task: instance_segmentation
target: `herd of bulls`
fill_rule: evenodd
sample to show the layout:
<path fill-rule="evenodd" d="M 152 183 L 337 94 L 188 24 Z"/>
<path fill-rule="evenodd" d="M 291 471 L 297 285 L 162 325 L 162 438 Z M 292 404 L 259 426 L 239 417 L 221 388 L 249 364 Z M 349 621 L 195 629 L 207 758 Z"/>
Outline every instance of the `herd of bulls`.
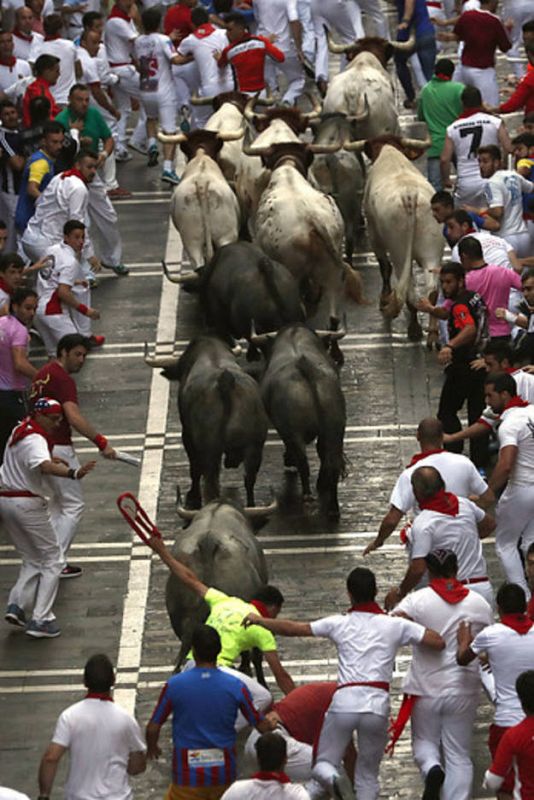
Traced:
<path fill-rule="evenodd" d="M 415 260 L 422 268 L 428 292 L 434 288 L 443 250 L 442 232 L 430 213 L 431 186 L 413 164 L 430 142 L 401 137 L 392 82 L 386 66 L 395 49 L 413 45 L 368 37 L 343 48 L 330 42 L 331 49 L 345 52 L 348 65 L 331 81 L 322 109 L 315 100 L 310 113 L 287 107 L 269 107 L 257 114 L 258 100 L 233 92 L 196 102 L 212 102 L 215 110 L 204 129 L 169 137 L 179 142 L 188 162 L 173 195 L 171 213 L 194 271 L 171 278 L 198 294 L 209 333 L 194 338 L 180 357 L 145 357 L 151 367 L 162 367 L 167 378 L 180 381 L 178 400 L 184 446 L 190 463 L 191 485 L 182 514 L 196 517 L 176 550 L 208 582 L 224 591 L 250 597 L 253 586 L 241 586 L 242 564 L 258 585 L 266 581 L 266 569 L 245 514 L 266 511 L 255 507 L 254 488 L 270 419 L 285 445 L 284 465 L 298 469 L 304 497 L 311 495 L 306 446 L 315 440 L 320 461 L 317 489 L 321 509 L 329 518 L 339 518 L 337 487 L 346 467 L 343 450 L 346 410 L 336 365 L 343 361 L 338 341 L 346 333 L 340 324 L 344 294 L 359 303 L 363 295 L 360 277 L 350 264 L 363 212 L 370 243 L 378 259 L 382 277 L 381 310 L 392 319 L 406 303 L 410 312 L 409 337 L 420 339 L 412 265 Z M 247 506 L 244 514 L 220 502 L 219 474 L 223 461 L 226 468 L 244 465 Z M 196 618 L 200 603 L 170 580 L 167 600 L 173 627 L 186 647 L 185 620 Z M 260 359 L 263 366 L 259 382 L 238 364 L 236 340 L 247 340 L 247 360 Z M 328 319 L 328 330 L 314 332 L 305 321 L 324 306 Z M 314 133 L 313 143 L 299 138 L 309 127 Z"/>

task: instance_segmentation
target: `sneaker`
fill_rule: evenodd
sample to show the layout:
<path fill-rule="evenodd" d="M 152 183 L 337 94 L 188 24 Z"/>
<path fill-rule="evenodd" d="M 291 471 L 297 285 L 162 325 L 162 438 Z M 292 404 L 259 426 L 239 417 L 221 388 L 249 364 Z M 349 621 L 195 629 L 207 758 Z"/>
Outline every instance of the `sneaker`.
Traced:
<path fill-rule="evenodd" d="M 183 133 L 189 133 L 191 129 L 191 127 L 190 123 L 188 119 L 184 117 L 181 121 L 179 125 L 180 129 Z"/>
<path fill-rule="evenodd" d="M 113 271 L 116 275 L 121 276 L 128 275 L 130 271 L 124 264 L 113 265 L 101 264 L 105 269 L 109 269 Z"/>
<path fill-rule="evenodd" d="M 118 149 L 115 154 L 115 158 L 116 162 L 126 162 L 130 160 L 132 160 L 133 156 L 125 149 Z"/>
<path fill-rule="evenodd" d="M 161 177 L 161 180 L 174 185 L 178 185 L 181 179 L 174 170 L 163 170 Z"/>
<path fill-rule="evenodd" d="M 61 631 L 55 620 L 52 620 L 40 623 L 31 619 L 26 628 L 26 634 L 34 638 L 57 638 L 61 633 Z"/>
<path fill-rule="evenodd" d="M 148 167 L 153 167 L 157 165 L 159 157 L 159 152 L 157 147 L 158 146 L 154 145 L 149 148 L 148 153 Z"/>
<path fill-rule="evenodd" d="M 105 342 L 106 338 L 105 336 L 101 335 L 93 335 L 89 337 L 89 339 L 90 343 L 93 348 L 97 348 L 103 346 Z"/>
<path fill-rule="evenodd" d="M 107 191 L 107 195 L 110 200 L 120 200 L 130 198 L 132 197 L 132 193 L 124 188 L 120 187 L 116 187 L 118 188 L 112 189 Z"/>
<path fill-rule="evenodd" d="M 138 143 L 131 140 L 128 144 L 129 148 L 143 155 L 148 155 L 148 149 L 146 143 Z"/>
<path fill-rule="evenodd" d="M 435 764 L 429 771 L 426 776 L 424 794 L 423 792 L 422 800 L 439 800 L 441 787 L 445 778 L 445 774 L 441 766 Z"/>
<path fill-rule="evenodd" d="M 8 605 L 5 615 L 5 620 L 10 624 L 21 627 L 26 627 L 27 621 L 23 609 L 13 603 Z"/>
<path fill-rule="evenodd" d="M 62 570 L 60 574 L 60 579 L 66 579 L 80 577 L 83 571 L 81 567 L 76 566 L 67 564 Z"/>

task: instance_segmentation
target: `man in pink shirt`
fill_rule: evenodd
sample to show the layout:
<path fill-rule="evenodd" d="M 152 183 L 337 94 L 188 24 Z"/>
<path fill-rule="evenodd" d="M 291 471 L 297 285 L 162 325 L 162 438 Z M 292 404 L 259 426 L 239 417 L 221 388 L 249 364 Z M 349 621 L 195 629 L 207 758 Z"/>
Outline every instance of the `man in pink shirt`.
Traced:
<path fill-rule="evenodd" d="M 499 266 L 485 263 L 481 243 L 473 237 L 468 236 L 460 241 L 458 248 L 462 265 L 466 271 L 466 289 L 476 292 L 483 298 L 489 312 L 488 323 L 490 339 L 501 339 L 510 340 L 510 325 L 503 319 L 497 317 L 495 313 L 497 308 L 508 308 L 511 290 L 521 291 L 521 278 L 514 270 Z"/>
<path fill-rule="evenodd" d="M 29 388 L 31 379 L 38 370 L 28 362 L 27 353 L 29 341 L 29 333 L 28 328 L 32 321 L 37 307 L 37 295 L 35 291 L 24 288 L 15 289 L 10 301 L 10 314 L 0 317 L 0 463 L 2 462 L 4 450 L 8 439 L 13 429 L 27 414 L 26 395 Z"/>

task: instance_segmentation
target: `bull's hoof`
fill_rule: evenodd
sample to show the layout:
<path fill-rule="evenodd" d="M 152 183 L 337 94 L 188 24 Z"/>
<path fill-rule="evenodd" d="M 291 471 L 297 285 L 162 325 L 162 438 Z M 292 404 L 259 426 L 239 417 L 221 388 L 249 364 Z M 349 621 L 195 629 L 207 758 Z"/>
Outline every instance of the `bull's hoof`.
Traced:
<path fill-rule="evenodd" d="M 423 337 L 423 331 L 421 325 L 417 322 L 411 322 L 408 327 L 408 336 L 409 340 L 415 342 L 420 341 Z"/>
<path fill-rule="evenodd" d="M 381 296 L 380 301 L 380 310 L 385 317 L 391 319 L 396 318 L 400 313 L 402 306 L 394 290 L 390 294 Z"/>
<path fill-rule="evenodd" d="M 333 341 L 330 346 L 330 355 L 333 360 L 335 364 L 341 367 L 344 363 L 344 356 L 338 345 L 337 341 Z"/>
<path fill-rule="evenodd" d="M 312 505 L 315 501 L 315 497 L 310 493 L 304 493 L 302 497 L 302 501 L 304 505 Z"/>

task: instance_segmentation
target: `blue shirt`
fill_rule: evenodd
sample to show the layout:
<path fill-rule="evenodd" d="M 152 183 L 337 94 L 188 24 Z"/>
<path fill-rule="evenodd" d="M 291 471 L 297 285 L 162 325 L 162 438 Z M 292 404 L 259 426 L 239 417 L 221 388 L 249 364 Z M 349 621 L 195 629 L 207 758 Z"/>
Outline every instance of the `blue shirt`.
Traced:
<path fill-rule="evenodd" d="M 51 180 L 55 173 L 54 161 L 41 150 L 36 150 L 27 160 L 22 175 L 15 215 L 15 226 L 18 233 L 22 235 L 25 230 L 30 219 L 35 214 L 35 200 L 29 195 L 27 191 L 30 169 L 31 165 L 36 161 L 43 160 L 47 162 L 49 169 L 42 179 L 39 185 L 39 191 L 42 193 Z"/>
<path fill-rule="evenodd" d="M 408 29 L 404 31 L 399 31 L 397 37 L 398 41 L 408 40 L 411 28 L 415 26 L 416 39 L 424 36 L 435 35 L 434 27 L 430 20 L 425 0 L 416 0 L 413 15 Z M 402 21 L 404 16 L 405 0 L 396 0 L 396 4 L 399 24 Z"/>
<path fill-rule="evenodd" d="M 228 785 L 236 779 L 235 720 L 240 710 L 251 725 L 256 726 L 264 717 L 253 707 L 251 695 L 244 683 L 234 676 L 216 668 L 195 668 L 171 677 L 164 687 L 150 721 L 162 725 L 172 712 L 173 760 L 173 783 L 180 786 L 217 786 Z"/>

